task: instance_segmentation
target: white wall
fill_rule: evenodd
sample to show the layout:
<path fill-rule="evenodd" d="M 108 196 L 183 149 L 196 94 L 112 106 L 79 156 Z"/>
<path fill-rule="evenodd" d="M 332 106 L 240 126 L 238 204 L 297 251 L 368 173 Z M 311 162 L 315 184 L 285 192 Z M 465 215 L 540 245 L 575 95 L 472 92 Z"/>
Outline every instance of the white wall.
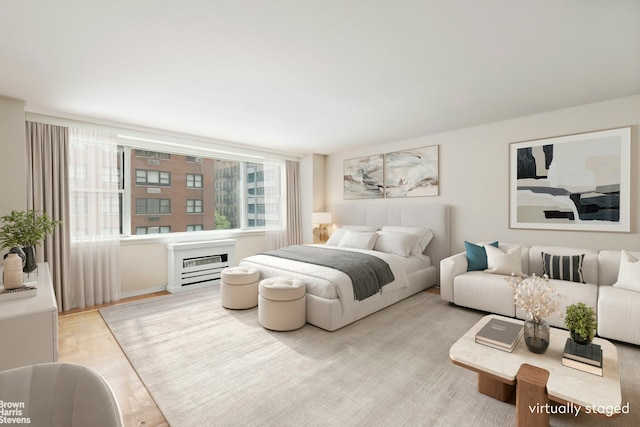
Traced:
<path fill-rule="evenodd" d="M 623 98 L 499 122 L 401 141 L 392 142 L 328 156 L 326 164 L 327 176 L 326 194 L 328 207 L 344 203 L 432 203 L 447 204 L 451 206 L 451 249 L 453 253 L 464 250 L 464 240 L 475 241 L 496 240 L 526 244 L 545 244 L 604 249 L 619 249 L 640 250 L 639 222 L 640 204 L 638 181 L 638 167 L 640 163 L 639 137 L 640 113 L 640 95 Z M 509 143 L 626 126 L 632 126 L 631 147 L 631 233 L 613 233 L 509 229 Z M 343 160 L 358 157 L 432 145 L 440 145 L 440 195 L 436 197 L 376 200 L 344 200 L 342 176 Z"/>
<path fill-rule="evenodd" d="M 0 96 L 0 216 L 7 214 L 12 210 L 26 210 L 26 158 L 24 101 L 4 97 Z"/>
<path fill-rule="evenodd" d="M 27 208 L 26 185 L 26 160 L 25 127 L 24 101 L 0 96 L 0 217 L 8 214 L 13 210 L 23 210 Z M 3 257 L 0 255 L 0 265 L 3 265 Z"/>

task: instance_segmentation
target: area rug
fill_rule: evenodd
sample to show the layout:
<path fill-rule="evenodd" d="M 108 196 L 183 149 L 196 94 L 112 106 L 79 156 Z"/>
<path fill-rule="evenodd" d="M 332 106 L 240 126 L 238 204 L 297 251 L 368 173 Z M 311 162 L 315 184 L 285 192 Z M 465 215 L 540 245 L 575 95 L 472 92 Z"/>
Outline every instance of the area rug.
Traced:
<path fill-rule="evenodd" d="M 423 292 L 334 332 L 328 332 L 308 324 L 296 331 L 274 332 L 262 328 L 257 321 L 257 310 L 228 310 L 221 307 L 218 288 L 209 288 L 104 308 L 99 311 L 171 426 L 416 426 L 515 426 L 515 407 L 478 393 L 475 373 L 452 364 L 449 359 L 449 347 L 485 314 L 452 306 L 442 301 L 438 295 Z M 623 403 L 629 402 L 630 413 L 612 420 L 591 415 L 551 415 L 551 425 L 586 425 L 619 426 L 640 425 L 640 348 L 618 343 Z"/>

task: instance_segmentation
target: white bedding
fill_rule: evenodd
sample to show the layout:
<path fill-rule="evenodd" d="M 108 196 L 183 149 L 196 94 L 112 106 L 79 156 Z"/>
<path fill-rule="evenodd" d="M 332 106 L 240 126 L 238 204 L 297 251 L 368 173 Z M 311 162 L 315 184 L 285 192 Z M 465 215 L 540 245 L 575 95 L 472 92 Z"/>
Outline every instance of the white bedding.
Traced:
<path fill-rule="evenodd" d="M 278 271 L 287 276 L 301 279 L 306 283 L 307 293 L 322 298 L 331 300 L 339 299 L 343 313 L 359 302 L 355 300 L 351 281 L 348 275 L 338 270 L 332 268 L 265 255 L 259 254 L 244 259 L 241 264 L 254 266 L 269 275 L 274 274 Z M 381 291 L 382 295 L 396 290 L 408 287 L 408 275 L 431 266 L 429 258 L 424 259 L 414 256 L 404 257 L 374 250 L 366 250 L 338 247 L 331 247 L 331 249 L 364 253 L 375 256 L 387 262 L 395 278 L 392 282 L 384 286 Z"/>

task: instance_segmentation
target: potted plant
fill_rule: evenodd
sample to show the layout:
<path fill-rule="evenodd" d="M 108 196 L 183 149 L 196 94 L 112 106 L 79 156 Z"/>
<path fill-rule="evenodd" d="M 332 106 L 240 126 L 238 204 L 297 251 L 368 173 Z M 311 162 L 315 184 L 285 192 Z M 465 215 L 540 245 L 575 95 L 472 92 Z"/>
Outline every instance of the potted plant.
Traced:
<path fill-rule="evenodd" d="M 564 318 L 565 325 L 570 332 L 571 337 L 577 344 L 589 344 L 594 338 L 597 325 L 596 320 L 596 315 L 594 309 L 579 301 L 578 303 L 567 306 L 566 311 L 565 320 Z"/>
<path fill-rule="evenodd" d="M 2 228 L 0 228 L 0 249 L 18 247 L 22 247 L 26 255 L 24 270 L 26 272 L 33 272 L 37 266 L 35 258 L 35 246 L 43 242 L 46 237 L 54 232 L 56 228 L 61 222 L 52 218 L 44 212 L 34 210 L 22 211 L 17 211 L 13 210 L 11 213 L 0 218 L 2 222 Z"/>

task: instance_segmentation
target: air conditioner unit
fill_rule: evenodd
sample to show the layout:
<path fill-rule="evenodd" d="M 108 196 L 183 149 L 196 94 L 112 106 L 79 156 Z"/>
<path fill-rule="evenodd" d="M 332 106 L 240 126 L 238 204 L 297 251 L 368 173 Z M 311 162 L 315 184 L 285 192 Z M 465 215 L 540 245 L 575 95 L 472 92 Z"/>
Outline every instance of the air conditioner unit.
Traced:
<path fill-rule="evenodd" d="M 174 293 L 189 289 L 194 289 L 219 284 L 222 270 L 234 265 L 235 249 L 236 240 L 230 239 L 212 241 L 171 243 L 167 244 L 168 256 L 168 280 L 167 291 Z"/>

